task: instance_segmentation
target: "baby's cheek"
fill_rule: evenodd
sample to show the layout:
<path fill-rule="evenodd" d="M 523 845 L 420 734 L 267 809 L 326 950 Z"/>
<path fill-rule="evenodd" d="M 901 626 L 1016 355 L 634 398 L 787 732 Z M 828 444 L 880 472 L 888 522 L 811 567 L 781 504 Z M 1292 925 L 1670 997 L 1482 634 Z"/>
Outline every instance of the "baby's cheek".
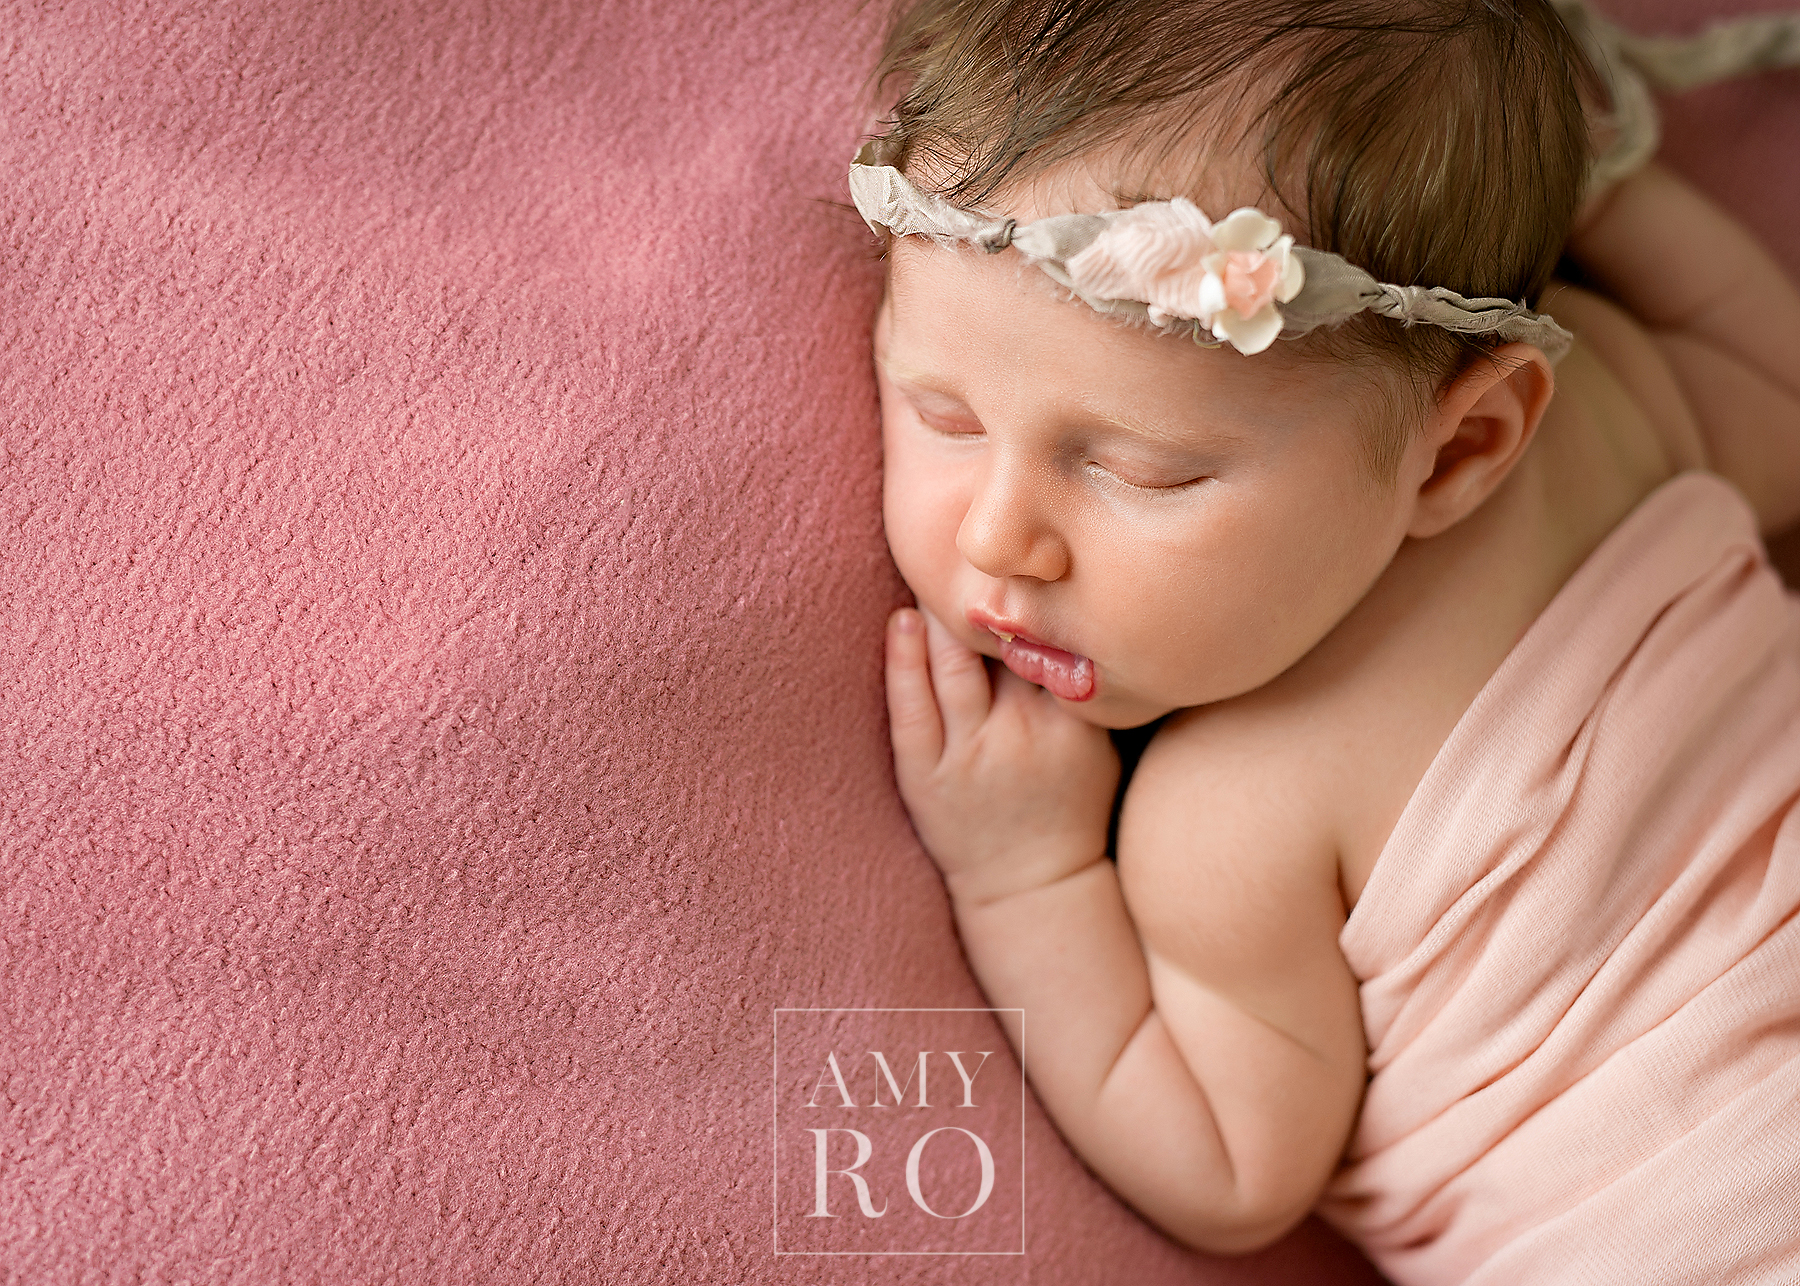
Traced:
<path fill-rule="evenodd" d="M 950 609 L 932 600 L 949 589 L 961 560 L 955 544 L 958 521 L 942 495 L 923 488 L 909 487 L 904 478 L 891 477 L 885 493 L 884 522 L 891 555 L 908 585 L 925 605 L 940 611 Z"/>
<path fill-rule="evenodd" d="M 887 538 L 893 559 L 910 587 L 923 598 L 930 588 L 939 587 L 945 578 L 942 552 L 921 520 L 919 512 L 902 504 L 890 508 L 887 520 Z"/>
<path fill-rule="evenodd" d="M 891 552 L 904 571 L 909 563 L 916 562 L 921 536 L 918 506 L 920 498 L 903 463 L 890 459 L 884 462 L 883 495 L 883 516 L 884 530 Z"/>

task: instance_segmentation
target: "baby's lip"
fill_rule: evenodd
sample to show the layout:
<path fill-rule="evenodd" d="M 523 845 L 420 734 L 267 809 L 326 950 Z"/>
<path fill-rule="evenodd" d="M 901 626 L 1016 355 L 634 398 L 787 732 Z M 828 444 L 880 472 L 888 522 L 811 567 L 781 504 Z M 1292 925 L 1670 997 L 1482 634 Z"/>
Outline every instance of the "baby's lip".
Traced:
<path fill-rule="evenodd" d="M 1016 641 L 1039 647 L 1055 648 L 1054 644 L 1031 633 L 1017 622 L 985 611 L 979 608 L 970 608 L 966 613 L 966 618 L 971 626 L 978 630 L 992 634 L 1004 642 Z"/>
<path fill-rule="evenodd" d="M 989 632 L 1002 640 L 1001 659 L 1006 667 L 1029 682 L 1042 686 L 1058 697 L 1077 702 L 1090 700 L 1096 691 L 1094 664 L 1090 658 L 1057 647 L 1017 627 L 1017 623 L 977 609 L 971 609 L 965 614 L 971 625 Z"/>

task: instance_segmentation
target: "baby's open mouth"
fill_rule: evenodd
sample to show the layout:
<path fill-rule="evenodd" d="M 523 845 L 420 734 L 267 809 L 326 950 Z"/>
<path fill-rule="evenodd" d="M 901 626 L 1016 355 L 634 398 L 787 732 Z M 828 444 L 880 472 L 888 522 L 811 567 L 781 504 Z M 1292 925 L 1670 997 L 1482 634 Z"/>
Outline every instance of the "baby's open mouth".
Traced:
<path fill-rule="evenodd" d="M 1030 640 L 990 624 L 989 630 L 1001 640 L 1001 659 L 1003 664 L 1014 673 L 1064 699 L 1078 702 L 1090 699 L 1095 693 L 1094 666 L 1090 658 Z"/>
<path fill-rule="evenodd" d="M 1093 696 L 1095 690 L 1093 662 L 1089 658 L 1045 645 L 1029 643 L 1017 638 L 1007 639 L 1002 635 L 1001 660 L 1012 672 L 1066 700 L 1085 701 Z"/>

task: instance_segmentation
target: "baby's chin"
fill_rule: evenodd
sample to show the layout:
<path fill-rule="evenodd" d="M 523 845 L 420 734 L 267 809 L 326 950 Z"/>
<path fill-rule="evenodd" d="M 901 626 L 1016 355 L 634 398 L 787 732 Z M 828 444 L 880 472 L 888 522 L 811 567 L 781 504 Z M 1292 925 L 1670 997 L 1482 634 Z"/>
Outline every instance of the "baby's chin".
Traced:
<path fill-rule="evenodd" d="M 1097 680 L 1093 696 L 1077 701 L 1056 696 L 1058 705 L 1073 716 L 1094 726 L 1109 730 L 1120 730 L 1140 727 L 1163 717 L 1179 707 L 1139 695 L 1107 690 L 1106 676 L 1102 674 Z"/>

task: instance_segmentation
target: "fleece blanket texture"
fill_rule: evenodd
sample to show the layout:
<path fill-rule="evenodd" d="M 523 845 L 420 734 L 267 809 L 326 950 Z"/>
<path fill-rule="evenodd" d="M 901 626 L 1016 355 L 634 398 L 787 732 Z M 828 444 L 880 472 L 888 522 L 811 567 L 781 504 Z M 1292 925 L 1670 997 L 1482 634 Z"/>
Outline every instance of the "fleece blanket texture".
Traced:
<path fill-rule="evenodd" d="M 932 868 L 892 790 L 879 677 L 882 617 L 904 595 L 881 542 L 875 405 L 865 345 L 880 273 L 842 187 L 880 12 L 859 0 L 519 0 L 0 2 L 0 1282 L 1370 1282 L 1373 1271 L 1316 1221 L 1259 1257 L 1215 1261 L 1175 1249 L 1106 1194 L 1027 1102 L 1007 1181 L 1023 1255 L 784 1255 L 779 1142 L 804 1129 L 775 1038 L 778 1009 L 980 1007 Z M 1668 128 L 1674 157 L 1800 264 L 1793 78 L 1691 95 Z M 1665 0 L 1619 16 L 1645 26 L 1693 26 L 1703 0 Z M 943 1164 L 927 1158 L 922 1199 L 946 1211 Z M 890 1252 L 927 1246 L 916 1219 L 888 1246 Z M 884 1200 L 908 1205 L 891 1167 Z"/>

